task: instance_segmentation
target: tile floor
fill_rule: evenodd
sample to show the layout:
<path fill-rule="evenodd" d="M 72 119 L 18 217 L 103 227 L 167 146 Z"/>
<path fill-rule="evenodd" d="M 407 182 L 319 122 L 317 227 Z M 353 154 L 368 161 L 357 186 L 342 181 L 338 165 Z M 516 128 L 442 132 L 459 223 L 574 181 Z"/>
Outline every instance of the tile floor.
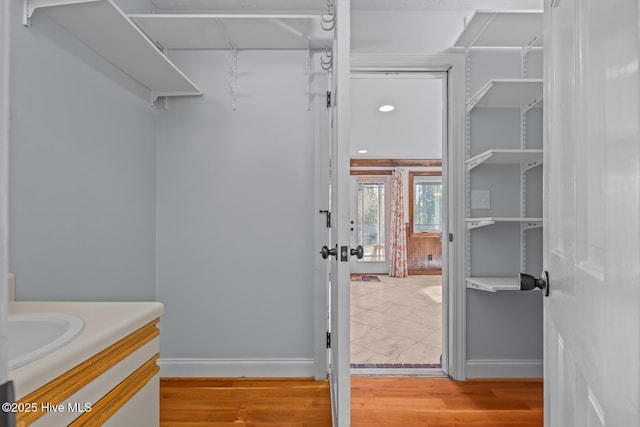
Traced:
<path fill-rule="evenodd" d="M 379 274 L 380 282 L 351 281 L 351 364 L 439 364 L 442 346 L 442 293 L 441 276 L 428 275 L 410 276 L 406 278 L 394 278 Z"/>

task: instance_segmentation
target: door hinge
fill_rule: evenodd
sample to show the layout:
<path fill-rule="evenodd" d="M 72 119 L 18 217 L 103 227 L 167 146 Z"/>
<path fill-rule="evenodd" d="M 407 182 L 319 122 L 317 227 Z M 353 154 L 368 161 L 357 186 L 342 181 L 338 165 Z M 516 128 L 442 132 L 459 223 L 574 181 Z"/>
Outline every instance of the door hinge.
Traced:
<path fill-rule="evenodd" d="M 326 96 L 326 108 L 331 108 L 332 104 L 332 93 L 331 91 L 327 91 Z"/>
<path fill-rule="evenodd" d="M 327 214 L 326 215 L 326 226 L 327 228 L 331 228 L 331 212 L 327 210 L 321 210 L 318 212 L 323 213 Z"/>
<path fill-rule="evenodd" d="M 331 334 L 332 333 L 328 332 L 326 334 L 326 348 L 331 348 Z"/>

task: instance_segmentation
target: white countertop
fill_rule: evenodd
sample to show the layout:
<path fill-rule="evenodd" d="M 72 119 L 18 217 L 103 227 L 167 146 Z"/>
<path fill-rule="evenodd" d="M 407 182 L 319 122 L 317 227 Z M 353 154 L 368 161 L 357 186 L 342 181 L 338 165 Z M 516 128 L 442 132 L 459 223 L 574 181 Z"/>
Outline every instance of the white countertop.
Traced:
<path fill-rule="evenodd" d="M 163 303 L 156 302 L 10 302 L 9 307 L 9 314 L 17 314 L 43 312 L 55 312 L 72 314 L 81 317 L 84 321 L 84 328 L 80 335 L 66 345 L 39 359 L 10 371 L 8 378 L 14 382 L 16 398 L 18 400 L 103 350 L 148 323 L 162 315 L 164 311 Z"/>

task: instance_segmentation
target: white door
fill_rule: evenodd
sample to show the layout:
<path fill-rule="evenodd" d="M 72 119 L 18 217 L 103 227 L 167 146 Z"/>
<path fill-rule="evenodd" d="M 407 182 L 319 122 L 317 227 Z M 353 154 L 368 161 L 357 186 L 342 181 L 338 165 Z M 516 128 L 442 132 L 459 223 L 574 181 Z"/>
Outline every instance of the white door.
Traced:
<path fill-rule="evenodd" d="M 545 154 L 545 265 L 550 277 L 550 295 L 545 301 L 545 427 L 640 426 L 640 112 L 638 4 L 637 0 L 545 0 L 545 96 L 544 100 Z"/>
<path fill-rule="evenodd" d="M 331 196 L 331 247 L 337 252 L 335 256 L 331 256 L 330 285 L 331 338 L 330 375 L 334 427 L 348 427 L 350 423 L 350 342 L 349 324 L 350 320 L 350 293 L 349 289 L 350 269 L 350 249 L 349 245 L 350 211 L 349 139 L 350 131 L 350 93 L 349 89 L 350 71 L 350 0 L 336 0 L 335 38 L 333 48 L 332 128 L 330 190 Z"/>
<path fill-rule="evenodd" d="M 9 31 L 9 2 L 5 0 L 0 0 L 0 19 L 3 35 L 0 39 L 0 284 L 0 290 L 1 294 L 0 299 L 0 385 L 7 381 L 8 370 L 7 321 L 8 310 L 7 305 L 7 290 L 6 285 L 8 270 L 8 170 L 9 160 L 8 156 L 9 138 Z"/>

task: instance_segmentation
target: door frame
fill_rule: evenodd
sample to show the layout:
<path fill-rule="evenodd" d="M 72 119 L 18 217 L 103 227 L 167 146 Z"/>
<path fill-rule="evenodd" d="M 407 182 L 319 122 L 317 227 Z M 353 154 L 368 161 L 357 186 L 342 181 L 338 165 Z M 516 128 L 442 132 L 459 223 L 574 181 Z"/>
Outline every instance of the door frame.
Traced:
<path fill-rule="evenodd" d="M 452 53 L 437 55 L 377 55 L 355 54 L 351 55 L 351 72 L 448 72 L 448 80 L 447 143 L 443 150 L 442 180 L 446 180 L 447 229 L 443 231 L 443 236 L 453 235 L 453 241 L 443 245 L 443 256 L 447 261 L 443 266 L 443 305 L 447 314 L 443 322 L 444 351 L 443 356 L 443 371 L 455 380 L 465 380 L 466 344 L 466 298 L 465 273 L 465 256 L 466 236 L 464 218 L 465 195 L 464 152 L 466 136 L 465 107 L 465 59 L 463 53 Z M 319 286 L 316 290 L 316 343 L 319 343 L 326 334 L 326 314 L 327 290 Z M 315 345 L 315 368 L 316 378 L 326 377 L 327 354 L 325 349 Z"/>
<path fill-rule="evenodd" d="M 442 364 L 445 374 L 456 380 L 466 380 L 466 302 L 465 263 L 466 231 L 464 222 L 465 190 L 466 183 L 464 170 L 465 160 L 466 123 L 465 118 L 466 103 L 465 92 L 465 57 L 463 52 L 437 55 L 378 55 L 356 54 L 351 55 L 351 72 L 448 72 L 447 144 L 443 149 L 443 160 L 442 171 L 444 180 L 446 175 L 447 230 L 443 230 L 443 236 L 448 237 L 449 233 L 453 234 L 453 241 L 442 245 L 443 258 L 447 260 L 443 265 L 443 304 L 446 308 L 446 317 L 443 322 L 444 351 Z M 315 309 L 314 374 L 316 379 L 325 379 L 327 375 L 327 351 L 324 344 L 327 331 L 327 306 L 328 298 L 326 286 L 318 283 L 316 287 Z M 327 134 L 316 125 L 316 142 L 321 141 Z M 318 109 L 316 115 L 317 122 L 321 119 L 323 112 L 317 103 Z M 321 86 L 314 85 L 314 94 L 320 94 L 322 90 Z M 316 200 L 320 200 L 319 189 L 316 185 Z"/>

